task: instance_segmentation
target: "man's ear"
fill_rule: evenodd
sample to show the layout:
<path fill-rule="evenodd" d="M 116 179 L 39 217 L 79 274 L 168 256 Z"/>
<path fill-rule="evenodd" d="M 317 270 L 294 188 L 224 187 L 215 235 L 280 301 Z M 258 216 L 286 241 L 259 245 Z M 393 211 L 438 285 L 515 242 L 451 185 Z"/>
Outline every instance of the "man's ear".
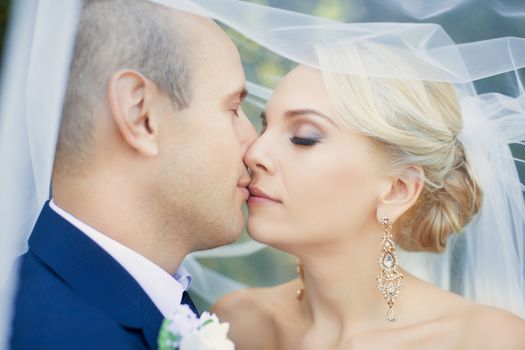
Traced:
<path fill-rule="evenodd" d="M 377 209 L 378 222 L 382 217 L 388 217 L 394 222 L 404 213 L 415 204 L 424 186 L 424 172 L 422 168 L 418 166 L 409 166 L 403 170 L 399 176 L 391 177 L 379 199 L 379 203 Z"/>
<path fill-rule="evenodd" d="M 108 88 L 109 107 L 113 119 L 119 132 L 127 143 L 138 152 L 146 156 L 154 156 L 158 154 L 158 137 L 159 123 L 158 116 L 152 112 L 152 103 L 157 89 L 155 85 L 147 78 L 135 70 L 120 70 L 114 74 L 110 80 Z"/>

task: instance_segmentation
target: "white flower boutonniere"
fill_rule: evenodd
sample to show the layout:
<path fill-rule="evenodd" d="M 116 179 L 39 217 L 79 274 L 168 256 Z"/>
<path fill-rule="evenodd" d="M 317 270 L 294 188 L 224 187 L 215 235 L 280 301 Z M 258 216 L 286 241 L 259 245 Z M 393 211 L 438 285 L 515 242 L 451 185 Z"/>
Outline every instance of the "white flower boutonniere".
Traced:
<path fill-rule="evenodd" d="M 234 350 L 234 343 L 226 337 L 229 329 L 229 323 L 220 323 L 216 315 L 204 312 L 199 319 L 187 305 L 180 305 L 172 315 L 164 320 L 159 334 L 158 341 L 159 350 Z"/>

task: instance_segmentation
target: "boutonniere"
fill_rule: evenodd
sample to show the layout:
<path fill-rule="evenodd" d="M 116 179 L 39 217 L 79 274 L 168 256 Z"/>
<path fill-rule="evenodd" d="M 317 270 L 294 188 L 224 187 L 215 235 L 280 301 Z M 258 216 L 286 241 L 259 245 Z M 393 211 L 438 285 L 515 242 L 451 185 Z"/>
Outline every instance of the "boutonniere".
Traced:
<path fill-rule="evenodd" d="M 159 350 L 234 350 L 234 343 L 226 337 L 229 329 L 229 323 L 220 323 L 216 315 L 205 312 L 199 317 L 186 305 L 180 305 L 173 314 L 166 318 L 162 324 L 158 339 Z"/>

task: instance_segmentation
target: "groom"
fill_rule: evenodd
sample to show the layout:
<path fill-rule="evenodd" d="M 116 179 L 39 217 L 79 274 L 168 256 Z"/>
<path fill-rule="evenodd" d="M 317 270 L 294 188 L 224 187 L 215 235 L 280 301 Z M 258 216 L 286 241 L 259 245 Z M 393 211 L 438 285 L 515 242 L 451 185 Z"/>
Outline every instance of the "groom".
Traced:
<path fill-rule="evenodd" d="M 244 224 L 241 207 L 248 194 L 247 188 L 250 178 L 242 159 L 247 148 L 255 138 L 255 131 L 239 106 L 246 94 L 245 81 L 238 52 L 222 30 L 210 20 L 171 10 L 145 1 L 133 0 L 99 0 L 86 2 L 82 12 L 63 111 L 52 178 L 52 200 L 44 206 L 29 240 L 29 250 L 22 258 L 11 340 L 11 349 L 155 349 L 161 321 L 181 302 L 195 308 L 187 292 L 191 277 L 180 265 L 187 253 L 231 243 L 238 237 Z"/>

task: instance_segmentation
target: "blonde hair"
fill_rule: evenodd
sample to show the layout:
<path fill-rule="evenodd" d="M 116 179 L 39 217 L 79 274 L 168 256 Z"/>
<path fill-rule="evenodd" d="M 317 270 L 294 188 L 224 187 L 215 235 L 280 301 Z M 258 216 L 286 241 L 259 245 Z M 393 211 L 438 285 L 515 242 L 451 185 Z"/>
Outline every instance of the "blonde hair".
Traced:
<path fill-rule="evenodd" d="M 459 233 L 478 211 L 481 205 L 482 193 L 466 159 L 462 144 L 456 140 L 462 128 L 462 119 L 458 101 L 452 84 L 417 79 L 417 64 L 406 59 L 407 55 L 396 49 L 369 43 L 368 44 L 327 46 L 316 48 L 326 88 L 339 114 L 340 123 L 374 139 L 386 155 L 384 170 L 388 173 L 398 172 L 410 165 L 418 165 L 424 170 L 424 187 L 414 206 L 401 216 L 396 225 L 396 239 L 405 250 L 443 252 L 448 238 L 454 232 Z M 388 78 L 394 74 L 408 79 Z M 369 72 L 375 72 L 377 76 L 371 76 Z"/>

